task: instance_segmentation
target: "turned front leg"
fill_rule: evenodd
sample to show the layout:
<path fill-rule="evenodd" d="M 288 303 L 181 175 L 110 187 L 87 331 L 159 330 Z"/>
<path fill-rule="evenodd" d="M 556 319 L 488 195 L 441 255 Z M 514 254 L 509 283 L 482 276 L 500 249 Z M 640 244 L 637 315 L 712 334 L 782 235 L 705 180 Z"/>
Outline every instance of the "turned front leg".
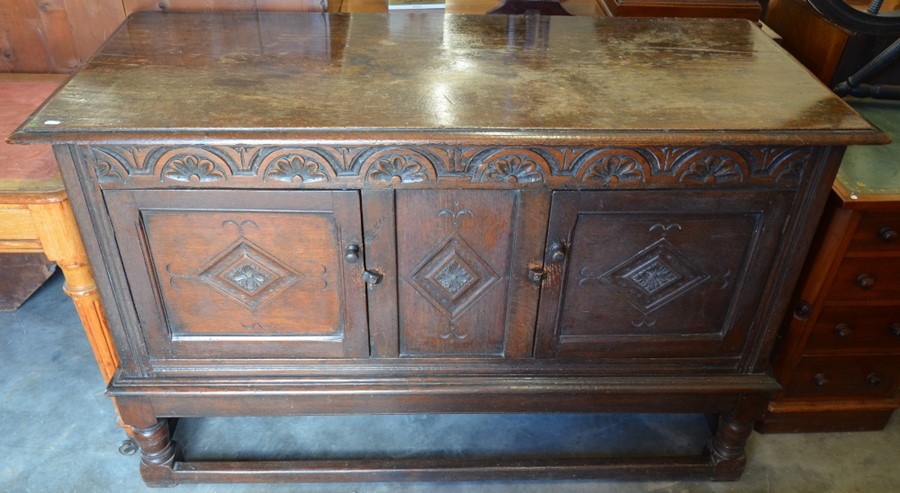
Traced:
<path fill-rule="evenodd" d="M 139 448 L 141 460 L 141 475 L 147 485 L 154 486 L 172 486 L 176 484 L 172 479 L 171 475 L 174 464 L 179 458 L 179 451 L 177 445 L 171 438 L 170 423 L 168 419 L 161 419 L 151 426 L 146 428 L 132 427 L 132 436 Z"/>
<path fill-rule="evenodd" d="M 716 432 L 709 445 L 709 452 L 711 461 L 715 467 L 714 480 L 736 480 L 741 476 L 747 460 L 745 449 L 746 444 L 756 421 L 762 418 L 768 401 L 768 395 L 743 395 L 732 410 L 720 416 Z"/>

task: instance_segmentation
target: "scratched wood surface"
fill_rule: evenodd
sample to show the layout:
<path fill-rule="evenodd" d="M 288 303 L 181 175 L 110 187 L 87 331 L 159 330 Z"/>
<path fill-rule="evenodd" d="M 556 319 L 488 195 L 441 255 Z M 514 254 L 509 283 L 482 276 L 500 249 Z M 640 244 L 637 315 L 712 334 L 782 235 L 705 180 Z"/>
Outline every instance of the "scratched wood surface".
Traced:
<path fill-rule="evenodd" d="M 543 139 L 571 143 L 639 143 L 641 136 L 660 144 L 660 137 L 681 144 L 779 144 L 856 143 L 880 141 L 884 137 L 816 80 L 751 22 L 731 19 L 652 19 L 630 18 L 465 16 L 416 14 L 322 15 L 224 12 L 158 15 L 147 11 L 133 17 L 68 85 L 15 137 L 22 141 L 71 141 L 125 139 L 249 139 L 260 138 L 316 141 L 353 135 L 360 139 L 387 141 L 399 138 L 448 142 L 480 135 L 489 143 Z"/>
<path fill-rule="evenodd" d="M 0 0 L 0 72 L 55 73 L 66 73 L 71 72 L 90 57 L 113 32 L 129 14 L 142 10 L 171 11 L 221 10 L 314 12 L 325 10 L 330 2 L 326 0 Z M 335 8 L 341 4 L 339 0 L 332 3 Z"/>

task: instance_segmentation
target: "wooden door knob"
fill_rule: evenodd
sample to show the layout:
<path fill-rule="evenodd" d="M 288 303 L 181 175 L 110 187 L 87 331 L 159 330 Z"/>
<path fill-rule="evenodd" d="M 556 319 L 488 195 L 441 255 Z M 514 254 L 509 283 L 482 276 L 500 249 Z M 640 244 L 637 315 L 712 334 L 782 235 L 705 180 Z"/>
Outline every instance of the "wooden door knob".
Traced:
<path fill-rule="evenodd" d="M 804 301 L 800 301 L 794 311 L 794 317 L 799 320 L 807 320 L 811 315 L 812 311 L 812 307 L 808 302 Z"/>
<path fill-rule="evenodd" d="M 846 323 L 838 323 L 834 328 L 835 335 L 839 337 L 844 338 L 850 337 L 854 333 L 854 329 L 850 325 Z"/>
<path fill-rule="evenodd" d="M 890 324 L 888 329 L 892 335 L 900 337 L 900 322 L 895 322 Z"/>
<path fill-rule="evenodd" d="M 872 288 L 875 286 L 876 282 L 875 278 L 868 274 L 863 273 L 859 275 L 856 279 L 856 284 L 862 289 L 867 290 Z"/>

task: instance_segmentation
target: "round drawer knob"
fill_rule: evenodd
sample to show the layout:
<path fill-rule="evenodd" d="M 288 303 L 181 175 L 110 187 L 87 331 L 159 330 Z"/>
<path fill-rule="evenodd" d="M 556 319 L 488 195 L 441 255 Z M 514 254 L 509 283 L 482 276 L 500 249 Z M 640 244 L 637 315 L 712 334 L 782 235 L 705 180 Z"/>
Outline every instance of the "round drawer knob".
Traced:
<path fill-rule="evenodd" d="M 826 377 L 824 373 L 819 373 L 813 376 L 813 382 L 816 386 L 821 387 L 822 387 L 826 386 L 829 382 L 828 378 Z"/>
<path fill-rule="evenodd" d="M 896 240 L 898 236 L 897 230 L 889 226 L 885 226 L 880 229 L 879 233 L 879 237 L 885 242 L 892 242 Z"/>
<path fill-rule="evenodd" d="M 841 323 L 834 326 L 834 331 L 836 336 L 842 338 L 846 338 L 852 336 L 854 332 L 854 330 L 849 324 L 845 323 Z"/>
<path fill-rule="evenodd" d="M 862 289 L 867 290 L 872 288 L 875 286 L 876 282 L 875 278 L 868 274 L 860 274 L 856 279 L 856 284 Z"/>
<path fill-rule="evenodd" d="M 794 311 L 794 317 L 799 320 L 806 320 L 810 317 L 812 312 L 812 308 L 809 303 L 804 301 L 800 301 L 796 307 Z"/>
<path fill-rule="evenodd" d="M 895 322 L 889 325 L 889 331 L 892 335 L 900 337 L 900 322 Z"/>
<path fill-rule="evenodd" d="M 877 386 L 881 384 L 882 380 L 880 376 L 879 377 L 875 372 L 868 374 L 866 377 L 867 382 L 872 386 Z"/>

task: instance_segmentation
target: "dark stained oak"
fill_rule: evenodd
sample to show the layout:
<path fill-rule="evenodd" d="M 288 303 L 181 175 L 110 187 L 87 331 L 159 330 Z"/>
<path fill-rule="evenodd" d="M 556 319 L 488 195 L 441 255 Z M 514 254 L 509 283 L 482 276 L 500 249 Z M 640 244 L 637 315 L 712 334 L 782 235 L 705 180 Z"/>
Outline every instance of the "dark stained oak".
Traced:
<path fill-rule="evenodd" d="M 432 15 L 164 14 L 133 15 L 82 70 L 11 138 L 18 143 L 52 142 L 93 261 L 122 363 L 109 389 L 142 449 L 141 475 L 151 486 L 203 481 L 457 480 L 494 478 L 669 477 L 733 480 L 744 470 L 746 439 L 777 385 L 768 372 L 768 355 L 846 145 L 885 142 L 887 137 L 853 112 L 749 22 L 733 20 L 615 19 Z M 703 412 L 718 416 L 708 449 L 687 457 L 503 457 L 493 461 L 376 458 L 372 460 L 216 463 L 183 461 L 171 439 L 168 419 L 183 417 L 430 412 Z"/>
<path fill-rule="evenodd" d="M 879 140 L 868 125 L 799 66 L 751 22 L 739 20 L 620 19 L 552 17 L 539 33 L 523 17 L 418 15 L 414 14 L 331 16 L 276 13 L 228 13 L 187 15 L 139 13 L 129 18 L 112 39 L 16 139 L 23 141 L 114 141 L 143 140 L 193 142 L 200 140 L 324 141 L 409 142 L 561 143 L 644 143 L 651 137 L 655 144 L 767 143 L 812 144 L 832 141 L 839 130 L 842 144 Z"/>
<path fill-rule="evenodd" d="M 760 238 L 760 232 L 782 228 L 790 195 L 737 191 L 726 193 L 657 191 L 653 192 L 554 192 L 547 243 L 551 251 L 556 243 L 565 253 L 551 272 L 541 300 L 541 312 L 549 316 L 538 325 L 538 355 L 603 356 L 615 358 L 673 355 L 737 357 L 741 354 L 747 331 L 751 330 L 764 277 L 777 237 Z"/>
<path fill-rule="evenodd" d="M 358 192 L 352 191 L 319 191 L 302 194 L 258 191 L 235 195 L 216 191 L 193 193 L 182 191 L 115 191 L 108 195 L 112 221 L 119 232 L 123 250 L 133 253 L 124 263 L 135 287 L 135 297 L 151 352 L 155 358 L 190 357 L 199 354 L 209 357 L 298 356 L 363 356 L 368 354 L 365 307 L 365 286 L 361 279 L 362 262 L 346 260 L 345 250 L 362 245 Z M 154 269 L 146 272 L 148 262 Z"/>

